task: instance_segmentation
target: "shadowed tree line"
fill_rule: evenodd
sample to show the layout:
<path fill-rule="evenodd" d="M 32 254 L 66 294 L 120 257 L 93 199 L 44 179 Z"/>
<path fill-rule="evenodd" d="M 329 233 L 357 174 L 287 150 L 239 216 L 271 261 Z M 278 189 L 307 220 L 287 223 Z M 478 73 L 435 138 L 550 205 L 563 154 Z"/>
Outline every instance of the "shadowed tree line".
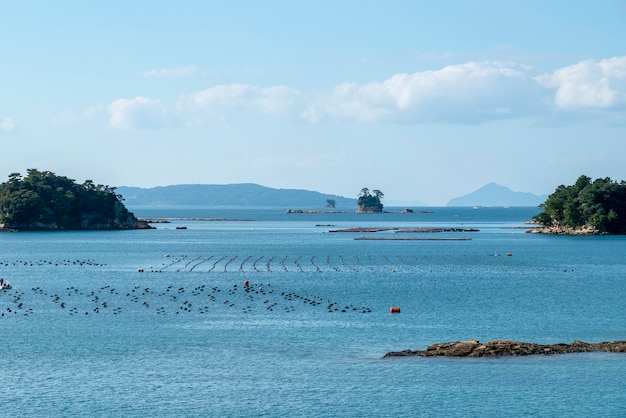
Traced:
<path fill-rule="evenodd" d="M 5 228 L 28 229 L 88 229 L 93 225 L 109 225 L 113 227 L 126 227 L 129 220 L 134 220 L 134 216 L 123 206 L 121 195 L 115 194 L 115 188 L 99 184 L 94 184 L 92 180 L 87 180 L 82 184 L 77 184 L 75 180 L 46 171 L 40 171 L 36 169 L 28 169 L 25 178 L 19 173 L 13 173 L 8 176 L 8 180 L 0 185 L 0 221 Z"/>
<path fill-rule="evenodd" d="M 626 184 L 623 180 L 619 182 L 613 181 L 609 178 L 592 180 L 589 176 L 581 175 L 574 184 L 569 186 L 561 185 L 556 188 L 555 192 L 550 195 L 544 203 L 539 206 L 543 211 L 533 218 L 546 227 L 562 227 L 574 229 L 584 227 L 591 227 L 602 233 L 617 234 L 626 234 Z"/>

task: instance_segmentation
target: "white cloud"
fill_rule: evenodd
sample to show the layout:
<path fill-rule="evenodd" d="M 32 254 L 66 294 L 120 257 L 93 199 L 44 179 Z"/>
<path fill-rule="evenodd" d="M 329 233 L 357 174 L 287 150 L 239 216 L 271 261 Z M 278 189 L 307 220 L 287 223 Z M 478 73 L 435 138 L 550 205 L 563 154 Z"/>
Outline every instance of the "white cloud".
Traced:
<path fill-rule="evenodd" d="M 296 89 L 286 86 L 259 87 L 241 84 L 220 85 L 187 95 L 181 101 L 178 108 L 183 111 L 200 110 L 221 115 L 245 111 L 269 115 L 298 115 L 308 122 L 315 123 L 327 120 L 338 120 L 358 122 L 375 122 L 398 121 L 409 123 L 449 122 L 454 123 L 475 123 L 487 120 L 524 116 L 535 111 L 530 105 L 547 90 L 535 79 L 536 71 L 529 67 L 497 62 L 470 63 L 446 67 L 440 70 L 405 74 L 397 74 L 381 82 L 376 81 L 361 85 L 354 83 L 345 83 L 335 86 L 331 91 L 306 97 Z"/>
<path fill-rule="evenodd" d="M 532 67 L 506 62 L 471 62 L 449 66 L 436 70 L 396 74 L 384 80 L 362 84 L 346 82 L 332 87 L 327 91 L 306 95 L 292 87 L 281 85 L 262 87 L 245 84 L 219 85 L 181 96 L 176 103 L 166 105 L 159 100 L 140 96 L 133 99 L 119 99 L 105 107 L 110 116 L 110 125 L 120 129 L 165 127 L 178 120 L 189 126 L 203 125 L 210 119 L 229 121 L 247 113 L 278 117 L 293 117 L 312 123 L 335 121 L 358 123 L 454 123 L 473 124 L 497 120 L 528 117 L 561 118 L 570 115 L 598 118 L 611 112 L 613 121 L 620 123 L 626 121 L 622 113 L 610 111 L 623 109 L 626 102 L 626 57 L 616 57 L 597 62 L 588 60 L 558 69 L 551 73 L 543 73 Z"/>
<path fill-rule="evenodd" d="M 352 83 L 345 83 L 335 87 L 331 93 L 321 95 L 301 114 L 304 118 L 312 122 L 328 119 L 341 119 L 365 122 L 396 121 L 419 123 L 454 122 L 472 123 L 495 118 L 525 116 L 533 111 L 529 103 L 537 100 L 542 94 L 544 90 L 535 79 L 536 71 L 531 68 L 508 63 L 490 62 L 470 62 L 462 65 L 448 66 L 436 71 L 427 71 L 408 74 L 397 74 L 381 82 L 376 81 L 363 85 Z"/>
<path fill-rule="evenodd" d="M 187 77 L 195 75 L 199 72 L 197 66 L 187 66 L 187 67 L 164 69 L 153 70 L 147 71 L 141 74 L 142 77 L 168 77 L 172 78 Z"/>
<path fill-rule="evenodd" d="M 132 99 L 119 99 L 113 102 L 106 108 L 110 115 L 109 123 L 114 128 L 127 130 L 130 129 L 144 129 L 159 128 L 169 126 L 173 121 L 173 116 L 170 115 L 165 105 L 164 106 L 160 100 L 139 96 Z"/>
<path fill-rule="evenodd" d="M 232 84 L 230 85 L 221 85 L 213 87 L 185 96 L 182 101 L 181 107 L 186 108 L 210 110 L 222 112 L 228 110 L 246 110 L 269 115 L 283 115 L 292 111 L 300 99 L 300 93 L 295 89 L 285 86 L 273 86 L 264 88 L 241 84 Z"/>
<path fill-rule="evenodd" d="M 555 99 L 556 105 L 563 109 L 601 109 L 622 108 L 626 102 L 626 57 L 615 57 L 597 62 L 590 60 L 586 60 L 573 65 L 562 68 L 545 78 L 546 86 L 556 88 Z"/>
<path fill-rule="evenodd" d="M 0 119 L 0 133 L 9 133 L 15 131 L 16 127 L 16 126 L 12 119 L 6 117 L 2 119 Z"/>

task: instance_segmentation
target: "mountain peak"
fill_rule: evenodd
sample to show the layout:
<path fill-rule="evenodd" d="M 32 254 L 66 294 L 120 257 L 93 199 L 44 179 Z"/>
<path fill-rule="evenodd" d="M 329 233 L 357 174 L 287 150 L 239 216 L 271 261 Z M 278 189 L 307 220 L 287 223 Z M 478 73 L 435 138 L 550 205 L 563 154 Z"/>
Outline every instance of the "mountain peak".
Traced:
<path fill-rule="evenodd" d="M 537 206 L 547 199 L 546 195 L 537 195 L 530 193 L 513 191 L 507 187 L 491 182 L 471 193 L 466 195 L 454 198 L 449 201 L 447 206 Z"/>

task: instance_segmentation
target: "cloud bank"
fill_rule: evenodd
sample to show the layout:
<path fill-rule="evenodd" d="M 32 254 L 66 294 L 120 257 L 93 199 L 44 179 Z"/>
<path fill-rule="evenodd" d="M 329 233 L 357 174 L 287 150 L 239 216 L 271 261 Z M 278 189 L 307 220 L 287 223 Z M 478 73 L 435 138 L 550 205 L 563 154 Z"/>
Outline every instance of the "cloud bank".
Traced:
<path fill-rule="evenodd" d="M 270 115 L 285 115 L 297 106 L 300 99 L 300 93 L 295 89 L 285 86 L 275 86 L 263 88 L 239 84 L 217 86 L 184 96 L 181 100 L 180 107 L 190 109 L 218 110 L 223 111 L 228 109 L 233 110 L 242 109 L 258 113 Z"/>
<path fill-rule="evenodd" d="M 440 70 L 421 72 L 410 74 L 397 74 L 381 82 L 376 81 L 363 85 L 352 83 L 345 83 L 337 86 L 329 93 L 319 95 L 301 115 L 310 122 L 317 122 L 330 119 L 337 119 L 364 122 L 398 121 L 408 123 L 473 123 L 497 118 L 528 115 L 530 105 L 535 98 L 540 98 L 544 93 L 535 80 L 536 76 L 531 68 L 496 62 L 471 62 L 465 64 L 446 67 Z"/>
<path fill-rule="evenodd" d="M 396 74 L 382 81 L 374 81 L 364 84 L 346 82 L 317 93 L 305 94 L 292 87 L 280 86 L 261 87 L 243 84 L 218 85 L 199 91 L 181 95 L 176 103 L 167 106 L 158 99 L 143 97 L 116 100 L 107 107 L 110 125 L 118 129 L 153 128 L 170 125 L 174 119 L 184 126 L 192 119 L 236 119 L 238 114 L 246 112 L 273 117 L 286 117 L 308 123 L 322 123 L 330 121 L 353 123 L 406 123 L 410 124 L 445 123 L 477 124 L 502 119 L 529 117 L 554 117 L 574 110 L 578 117 L 588 111 L 589 117 L 604 118 L 613 122 L 626 122 L 626 57 L 615 57 L 598 61 L 586 60 L 558 69 L 551 73 L 543 73 L 532 67 L 514 63 L 490 61 L 474 62 L 448 66 L 437 70 Z M 161 70 L 164 77 L 171 70 Z"/>
<path fill-rule="evenodd" d="M 624 109 L 626 102 L 626 57 L 616 57 L 597 62 L 587 60 L 555 71 L 551 76 L 547 77 L 547 85 L 556 89 L 555 102 L 558 107 L 564 109 Z"/>
<path fill-rule="evenodd" d="M 110 114 L 109 122 L 111 127 L 124 130 L 139 128 L 150 129 L 166 127 L 172 123 L 172 118 L 166 106 L 160 100 L 139 96 L 132 99 L 119 99 L 111 103 L 106 109 Z"/>

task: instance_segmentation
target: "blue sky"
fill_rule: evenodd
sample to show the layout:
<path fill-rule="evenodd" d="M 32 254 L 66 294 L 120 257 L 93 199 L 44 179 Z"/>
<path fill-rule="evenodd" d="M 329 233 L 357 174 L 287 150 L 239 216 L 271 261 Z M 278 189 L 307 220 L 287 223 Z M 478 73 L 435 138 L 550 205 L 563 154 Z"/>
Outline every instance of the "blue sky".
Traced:
<path fill-rule="evenodd" d="M 517 191 L 548 195 L 560 184 L 572 184 L 580 174 L 626 180 L 626 0 L 584 1 L 352 1 L 107 1 L 0 1 L 0 177 L 34 168 L 100 184 L 148 187 L 175 184 L 256 183 L 271 187 L 305 189 L 353 197 L 364 187 L 384 191 L 386 204 L 416 203 L 441 205 L 493 181 Z"/>

